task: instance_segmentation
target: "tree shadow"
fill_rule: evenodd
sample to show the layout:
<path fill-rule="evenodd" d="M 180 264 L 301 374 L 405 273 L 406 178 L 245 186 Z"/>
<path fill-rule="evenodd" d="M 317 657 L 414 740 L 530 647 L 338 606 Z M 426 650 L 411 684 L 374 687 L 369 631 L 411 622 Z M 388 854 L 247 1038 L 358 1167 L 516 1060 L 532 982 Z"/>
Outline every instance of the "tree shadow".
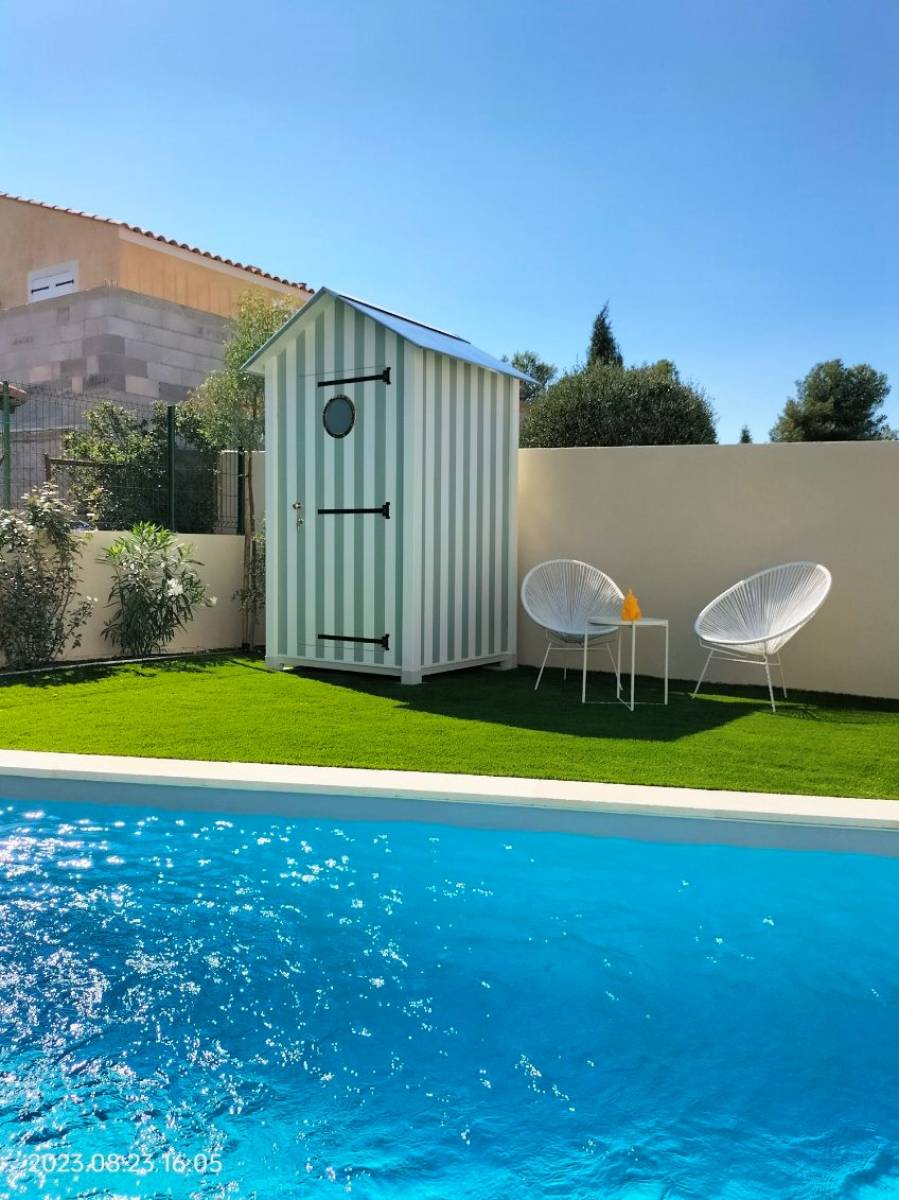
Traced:
<path fill-rule="evenodd" d="M 85 683 L 109 677 L 115 673 L 116 668 L 111 665 L 92 665 L 81 667 L 67 667 L 51 666 L 31 672 L 19 674 L 14 673 L 0 674 L 0 692 L 16 687 L 23 687 L 31 689 L 40 689 Z"/>
<path fill-rule="evenodd" d="M 220 653 L 215 652 L 174 657 L 161 656 L 157 659 L 148 659 L 137 662 L 108 661 L 85 664 L 53 665 L 32 672 L 20 674 L 0 672 L 0 691 L 16 685 L 35 689 L 58 688 L 100 681 L 126 672 L 136 677 L 152 678 L 162 674 L 199 674 L 226 663 L 254 670 L 267 670 L 260 656 L 258 667 L 254 655 L 248 651 L 245 657 L 242 653 L 229 651 Z"/>
<path fill-rule="evenodd" d="M 899 714 L 899 701 L 884 698 L 866 697 L 835 693 L 791 693 L 787 703 L 776 696 L 778 709 L 777 714 L 786 720 L 805 721 L 837 725 L 864 725 L 869 727 L 880 718 L 886 723 L 895 724 Z M 720 685 L 714 685 L 718 690 L 722 690 Z"/>
<path fill-rule="evenodd" d="M 633 713 L 615 698 L 614 675 L 597 671 L 588 675 L 587 704 L 581 704 L 581 673 L 569 669 L 567 682 L 561 669 L 546 669 L 539 690 L 535 691 L 536 668 L 522 667 L 509 671 L 473 668 L 427 676 L 420 686 L 408 687 L 389 677 L 347 672 L 297 669 L 290 673 L 298 678 L 313 679 L 354 693 L 392 699 L 405 711 L 545 733 L 596 739 L 670 742 L 724 726 L 760 711 L 774 720 L 782 714 L 770 713 L 767 689 L 713 686 L 714 690 L 693 700 L 690 695 L 693 684 L 682 681 L 670 681 L 668 706 L 664 705 L 662 680 L 638 676 L 636 683 L 637 707 Z M 807 707 L 807 697 L 784 703 Z"/>

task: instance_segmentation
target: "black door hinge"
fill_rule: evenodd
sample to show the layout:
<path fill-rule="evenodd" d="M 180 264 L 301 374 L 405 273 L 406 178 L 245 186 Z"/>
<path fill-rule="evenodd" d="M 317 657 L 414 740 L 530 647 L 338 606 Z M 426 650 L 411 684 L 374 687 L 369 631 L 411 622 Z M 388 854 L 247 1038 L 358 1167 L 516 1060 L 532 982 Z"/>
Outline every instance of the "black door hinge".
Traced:
<path fill-rule="evenodd" d="M 377 645 L 381 646 L 385 651 L 389 649 L 389 634 L 385 634 L 379 638 L 375 638 L 347 635 L 327 634 L 321 633 L 317 635 L 318 640 L 324 640 L 340 642 L 346 642 Z"/>
<path fill-rule="evenodd" d="M 385 502 L 383 505 L 375 507 L 322 508 L 317 509 L 318 515 L 349 515 L 368 514 L 381 515 L 386 519 L 390 519 L 390 502 Z"/>
<path fill-rule="evenodd" d="M 327 380 L 322 380 L 317 382 L 317 387 L 322 387 L 335 386 L 373 381 L 387 384 L 391 384 L 391 367 L 385 367 L 381 372 L 374 374 L 361 375 Z"/>

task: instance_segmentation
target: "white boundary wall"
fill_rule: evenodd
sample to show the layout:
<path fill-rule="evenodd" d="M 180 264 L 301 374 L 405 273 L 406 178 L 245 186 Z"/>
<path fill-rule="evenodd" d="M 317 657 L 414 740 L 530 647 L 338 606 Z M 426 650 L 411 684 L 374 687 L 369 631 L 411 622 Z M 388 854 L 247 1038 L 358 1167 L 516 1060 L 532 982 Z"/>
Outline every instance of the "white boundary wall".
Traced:
<path fill-rule="evenodd" d="M 899 443 L 836 443 L 779 445 L 600 448 L 522 450 L 519 455 L 519 576 L 543 559 L 579 557 L 607 571 L 624 588 L 633 587 L 647 616 L 667 616 L 671 623 L 671 677 L 695 679 L 704 660 L 693 632 L 693 619 L 704 604 L 740 578 L 780 562 L 806 558 L 824 563 L 833 573 L 833 591 L 818 616 L 783 651 L 788 685 L 798 688 L 899 699 Z M 231 648 L 241 644 L 241 613 L 232 597 L 241 580 L 243 539 L 232 535 L 182 535 L 180 540 L 194 544 L 203 575 L 218 606 L 200 611 L 195 622 L 172 642 L 171 650 Z M 101 638 L 110 573 L 96 559 L 118 533 L 94 533 L 83 554 L 83 592 L 101 599 L 79 647 L 65 661 L 110 656 L 110 645 Z M 537 665 L 544 651 L 543 634 L 521 612 L 518 645 L 520 662 Z M 648 629 L 640 639 L 638 672 L 661 674 L 661 638 Z M 762 672 L 735 664 L 713 663 L 711 680 L 763 683 Z"/>
<path fill-rule="evenodd" d="M 241 644 L 241 610 L 232 597 L 241 583 L 244 539 L 236 535 L 178 534 L 178 541 L 195 547 L 192 557 L 202 564 L 197 571 L 218 603 L 214 607 L 198 609 L 195 620 L 176 636 L 166 651 L 177 652 L 205 649 L 234 648 Z M 114 656 L 118 652 L 102 635 L 102 629 L 112 612 L 106 607 L 111 583 L 111 571 L 98 560 L 106 548 L 122 534 L 110 531 L 99 531 L 92 534 L 83 548 L 80 593 L 99 599 L 88 624 L 83 628 L 81 646 L 63 656 L 65 662 Z"/>
<path fill-rule="evenodd" d="M 899 443 L 841 443 L 521 450 L 519 458 L 519 567 L 521 578 L 536 562 L 557 557 L 580 558 L 605 570 L 624 590 L 633 587 L 645 616 L 668 617 L 671 623 L 671 677 L 695 680 L 704 659 L 692 629 L 700 608 L 731 584 L 765 567 L 800 558 L 822 562 L 833 574 L 832 592 L 818 616 L 785 647 L 783 658 L 788 687 L 899 699 Z M 520 662 L 538 665 L 545 647 L 542 634 L 522 612 L 519 621 Z M 648 629 L 638 639 L 638 671 L 660 675 L 662 638 Z M 713 662 L 711 680 L 764 683 L 761 669 Z"/>

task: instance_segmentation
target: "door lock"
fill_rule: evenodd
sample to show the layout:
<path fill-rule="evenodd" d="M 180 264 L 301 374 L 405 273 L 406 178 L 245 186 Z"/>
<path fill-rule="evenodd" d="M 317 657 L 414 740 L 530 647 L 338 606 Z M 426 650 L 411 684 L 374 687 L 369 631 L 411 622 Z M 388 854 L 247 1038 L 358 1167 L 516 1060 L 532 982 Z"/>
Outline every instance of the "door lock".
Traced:
<path fill-rule="evenodd" d="M 292 507 L 296 513 L 296 523 L 298 528 L 304 525 L 304 521 L 301 515 L 303 508 L 303 503 L 298 500 L 292 503 Z"/>

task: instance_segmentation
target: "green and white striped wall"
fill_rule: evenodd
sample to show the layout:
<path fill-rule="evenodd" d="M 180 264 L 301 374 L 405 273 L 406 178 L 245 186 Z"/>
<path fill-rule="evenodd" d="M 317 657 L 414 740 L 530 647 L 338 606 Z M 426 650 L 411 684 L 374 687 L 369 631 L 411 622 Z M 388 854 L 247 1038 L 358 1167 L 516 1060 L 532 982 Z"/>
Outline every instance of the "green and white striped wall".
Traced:
<path fill-rule="evenodd" d="M 412 683 L 423 673 L 469 663 L 513 658 L 516 651 L 516 472 L 518 437 L 518 382 L 508 376 L 418 347 L 336 297 L 327 297 L 287 328 L 266 361 L 266 655 L 271 664 L 316 665 L 396 673 Z M 356 422 L 348 437 L 335 440 L 324 431 L 321 412 L 328 397 L 347 393 L 356 407 Z M 320 382 L 348 375 L 378 373 L 389 366 L 392 381 L 319 387 Z M 376 507 L 390 502 L 390 520 L 377 515 L 318 516 L 318 508 Z M 389 647 L 320 640 L 320 633 L 389 638 Z"/>
<path fill-rule="evenodd" d="M 518 440 L 518 383 L 511 378 L 441 354 L 423 350 L 422 383 L 418 397 L 422 415 L 421 545 L 421 665 L 425 669 L 515 653 L 517 600 L 516 591 L 517 560 L 515 518 L 516 475 Z"/>

